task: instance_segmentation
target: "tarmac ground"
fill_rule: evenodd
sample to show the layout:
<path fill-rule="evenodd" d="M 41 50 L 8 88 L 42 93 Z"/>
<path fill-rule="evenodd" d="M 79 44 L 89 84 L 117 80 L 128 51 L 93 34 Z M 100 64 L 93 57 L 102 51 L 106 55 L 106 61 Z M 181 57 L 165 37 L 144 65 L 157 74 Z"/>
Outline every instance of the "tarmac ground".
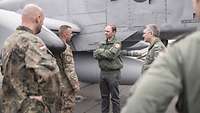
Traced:
<path fill-rule="evenodd" d="M 101 113 L 101 99 L 100 95 L 99 86 L 98 84 L 91 84 L 81 83 L 81 90 L 78 96 L 77 97 L 77 101 L 74 113 Z M 120 103 L 122 108 L 124 106 L 129 95 L 129 89 L 133 86 L 127 85 L 120 85 L 120 98 L 121 102 Z M 166 112 L 167 113 L 177 113 L 174 108 L 174 106 L 176 102 L 176 97 L 171 103 Z M 110 113 L 112 113 L 112 106 L 110 106 Z"/>
<path fill-rule="evenodd" d="M 101 113 L 101 99 L 100 95 L 99 86 L 98 84 L 94 84 L 82 83 L 81 81 L 81 90 L 79 94 L 77 95 L 76 100 L 76 104 L 74 113 Z M 120 85 L 120 98 L 121 102 L 120 103 L 122 108 L 124 106 L 129 95 L 129 89 L 133 86 L 129 85 Z M 174 108 L 175 102 L 176 104 L 176 99 L 174 99 L 171 103 L 166 113 L 177 113 Z M 0 74 L 0 87 L 1 89 L 2 81 L 3 77 Z M 113 113 L 111 112 L 112 110 L 112 104 L 110 107 L 110 113 Z M 0 100 L 1 102 L 1 98 Z M 1 113 L 1 109 L 0 112 Z"/>

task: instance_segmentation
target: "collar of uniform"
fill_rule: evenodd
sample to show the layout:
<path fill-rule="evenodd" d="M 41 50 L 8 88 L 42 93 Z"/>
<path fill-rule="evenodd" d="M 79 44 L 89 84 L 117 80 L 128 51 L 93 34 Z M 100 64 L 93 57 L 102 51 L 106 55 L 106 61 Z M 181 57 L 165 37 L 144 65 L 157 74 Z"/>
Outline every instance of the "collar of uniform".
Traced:
<path fill-rule="evenodd" d="M 17 30 L 21 30 L 29 32 L 33 34 L 33 31 L 27 27 L 23 26 L 19 26 L 15 29 Z"/>
<path fill-rule="evenodd" d="M 73 49 L 70 44 L 70 42 L 67 42 L 63 40 L 61 41 L 63 42 L 65 46 L 65 50 L 69 48 L 72 50 L 73 50 Z"/>
<path fill-rule="evenodd" d="M 63 41 L 64 45 L 65 43 L 65 48 L 67 48 L 71 46 L 67 43 Z"/>
<path fill-rule="evenodd" d="M 112 41 L 108 41 L 108 39 L 106 39 L 106 43 L 114 43 L 116 39 L 114 35 L 111 40 Z"/>
<path fill-rule="evenodd" d="M 161 40 L 157 37 L 155 37 L 155 39 L 151 45 L 150 43 L 149 50 L 154 46 L 155 42 L 156 43 Z"/>
<path fill-rule="evenodd" d="M 66 48 L 67 47 L 69 47 L 67 46 L 71 47 L 70 44 L 70 42 L 67 42 L 61 38 L 60 38 L 64 44 Z"/>

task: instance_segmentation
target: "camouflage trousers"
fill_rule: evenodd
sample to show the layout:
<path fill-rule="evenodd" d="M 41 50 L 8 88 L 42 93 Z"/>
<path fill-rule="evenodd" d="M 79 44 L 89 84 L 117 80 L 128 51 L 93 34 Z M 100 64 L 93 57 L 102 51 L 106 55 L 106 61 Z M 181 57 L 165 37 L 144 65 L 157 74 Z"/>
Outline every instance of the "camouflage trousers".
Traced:
<path fill-rule="evenodd" d="M 32 99 L 26 98 L 28 99 L 24 99 L 22 103 L 20 104 L 17 102 L 13 100 L 14 101 L 8 101 L 3 103 L 2 108 L 2 112 L 5 113 L 50 113 L 47 107 L 41 102 L 37 100 L 33 99 Z"/>
<path fill-rule="evenodd" d="M 62 105 L 61 109 L 61 113 L 73 113 L 75 104 L 75 94 L 73 90 L 68 91 L 70 90 L 66 91 L 62 91 L 61 98 Z"/>

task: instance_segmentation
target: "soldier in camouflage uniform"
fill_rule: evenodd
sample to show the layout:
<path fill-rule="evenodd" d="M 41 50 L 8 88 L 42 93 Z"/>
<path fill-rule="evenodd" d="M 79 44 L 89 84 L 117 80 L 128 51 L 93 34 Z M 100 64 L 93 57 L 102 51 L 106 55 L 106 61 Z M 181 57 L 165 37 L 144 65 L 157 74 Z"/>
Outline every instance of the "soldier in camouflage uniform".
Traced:
<path fill-rule="evenodd" d="M 61 54 L 56 56 L 57 63 L 59 67 L 61 73 L 62 81 L 63 85 L 64 85 L 61 92 L 61 99 L 62 103 L 61 108 L 61 113 L 72 113 L 75 105 L 75 96 L 80 89 L 79 83 L 77 75 L 75 71 L 75 68 L 73 56 L 71 48 L 67 43 L 69 43 L 71 39 L 72 31 L 71 27 L 66 25 L 62 25 L 61 27 L 60 25 L 59 34 L 60 38 L 62 39 L 66 46 L 66 50 L 62 53 Z"/>
<path fill-rule="evenodd" d="M 164 44 L 161 41 L 158 37 L 159 37 L 159 30 L 157 26 L 153 24 L 148 24 L 150 25 L 146 25 L 146 27 L 143 32 L 144 41 L 150 43 L 150 45 L 148 49 L 148 53 L 147 53 L 145 61 L 142 68 L 142 73 L 143 73 L 147 70 L 158 55 L 161 50 L 162 52 L 165 48 Z"/>
<path fill-rule="evenodd" d="M 122 61 L 120 57 L 121 47 L 121 42 L 117 40 L 116 36 L 115 38 L 116 30 L 116 26 L 112 25 L 107 25 L 105 28 L 106 41 L 99 46 L 99 48 L 94 51 L 94 57 L 98 60 L 99 66 L 101 70 L 100 79 L 100 89 L 102 101 L 101 106 L 102 109 L 102 113 L 109 113 L 110 99 L 110 95 L 111 93 L 111 98 L 113 109 L 113 113 L 120 113 L 120 104 L 119 89 L 120 71 L 120 70 L 123 66 Z"/>
<path fill-rule="evenodd" d="M 56 60 L 52 57 L 51 53 L 47 48 L 41 39 L 35 35 L 40 32 L 43 23 L 44 17 L 43 13 L 41 8 L 33 4 L 29 4 L 24 7 L 22 14 L 22 25 L 18 27 L 14 33 L 5 41 L 2 52 L 2 64 L 3 70 L 2 68 L 4 79 L 3 77 L 2 90 L 2 112 L 5 113 L 57 113 L 55 103 L 57 99 L 58 95 L 60 82 L 59 75 L 59 69 L 56 63 Z"/>
<path fill-rule="evenodd" d="M 165 113 L 166 110 L 171 101 L 175 96 L 179 95 L 178 108 L 179 113 L 200 113 L 200 97 L 199 93 L 200 85 L 200 57 L 199 59 L 200 53 L 199 49 L 200 47 L 200 32 L 198 31 L 181 39 L 174 43 L 171 47 L 167 48 L 166 52 L 161 54 L 146 73 L 144 74 L 143 78 L 140 79 L 134 92 L 131 89 L 132 96 L 128 99 L 127 103 L 123 109 L 121 113 Z M 199 20 L 200 18 L 200 0 L 193 0 L 194 6 Z"/>

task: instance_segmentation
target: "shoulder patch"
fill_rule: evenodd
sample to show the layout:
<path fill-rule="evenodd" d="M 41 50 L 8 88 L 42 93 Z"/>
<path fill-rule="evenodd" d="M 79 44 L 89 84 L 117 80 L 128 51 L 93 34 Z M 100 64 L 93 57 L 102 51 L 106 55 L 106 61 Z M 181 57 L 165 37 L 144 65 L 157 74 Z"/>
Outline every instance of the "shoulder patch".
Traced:
<path fill-rule="evenodd" d="M 162 46 L 158 43 L 154 45 L 153 48 L 158 48 Z"/>
<path fill-rule="evenodd" d="M 120 48 L 121 46 L 121 45 L 117 43 L 115 44 L 114 45 L 115 48 Z"/>
<path fill-rule="evenodd" d="M 40 50 L 45 50 L 46 46 L 44 44 L 40 43 L 39 42 L 38 46 Z"/>
<path fill-rule="evenodd" d="M 46 50 L 47 47 L 46 46 L 42 40 L 38 37 L 34 36 L 36 38 L 32 38 L 34 39 L 34 43 L 36 43 L 40 50 Z"/>

